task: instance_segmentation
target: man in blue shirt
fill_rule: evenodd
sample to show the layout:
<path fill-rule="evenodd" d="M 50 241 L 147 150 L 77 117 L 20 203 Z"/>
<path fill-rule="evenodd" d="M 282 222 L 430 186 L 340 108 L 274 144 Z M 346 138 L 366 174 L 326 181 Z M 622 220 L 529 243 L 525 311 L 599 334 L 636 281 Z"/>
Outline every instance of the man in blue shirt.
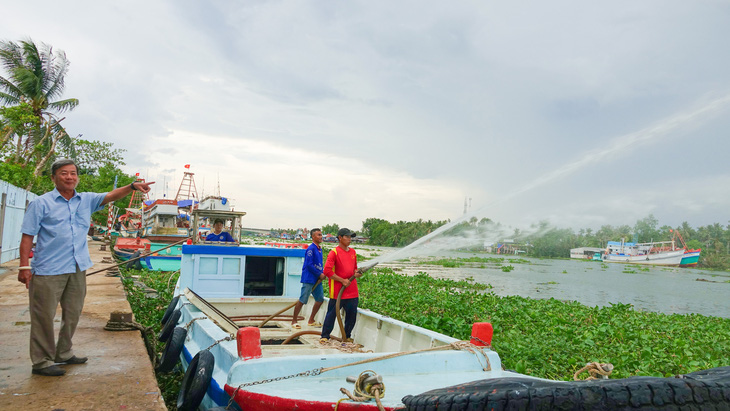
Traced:
<path fill-rule="evenodd" d="M 61 376 L 66 371 L 54 364 L 83 364 L 88 358 L 75 356 L 72 350 L 72 340 L 84 303 L 86 292 L 86 270 L 92 266 L 87 243 L 87 233 L 92 213 L 103 208 L 105 204 L 123 198 L 134 190 L 147 193 L 154 182 L 146 183 L 137 182 L 106 193 L 78 193 L 75 189 L 78 184 L 78 168 L 72 160 L 63 159 L 54 162 L 51 168 L 51 177 L 56 189 L 35 199 L 28 205 L 21 228 L 20 263 L 18 278 L 29 290 L 29 306 L 31 321 L 30 346 L 30 356 L 33 364 L 32 373 L 47 376 Z M 62 320 L 57 343 L 55 342 L 53 322 L 59 301 L 62 309 Z M 34 236 L 37 236 L 32 268 L 29 263 Z"/>
<path fill-rule="evenodd" d="M 315 322 L 315 317 L 324 300 L 323 287 L 320 280 L 324 280 L 323 267 L 323 258 L 320 244 L 323 242 L 323 236 L 320 228 L 315 228 L 310 231 L 313 243 L 309 245 L 306 251 L 305 258 L 302 270 L 301 281 L 302 285 L 299 299 L 295 305 L 292 323 L 292 328 L 300 329 L 302 327 L 297 323 L 299 314 L 302 308 L 308 301 L 310 293 L 314 297 L 315 303 L 313 307 L 309 319 L 308 326 L 321 327 L 321 323 Z"/>
<path fill-rule="evenodd" d="M 213 232 L 207 236 L 205 241 L 224 242 L 235 242 L 230 233 L 226 232 L 227 231 L 222 231 L 224 224 L 222 219 L 215 219 L 213 227 Z"/>

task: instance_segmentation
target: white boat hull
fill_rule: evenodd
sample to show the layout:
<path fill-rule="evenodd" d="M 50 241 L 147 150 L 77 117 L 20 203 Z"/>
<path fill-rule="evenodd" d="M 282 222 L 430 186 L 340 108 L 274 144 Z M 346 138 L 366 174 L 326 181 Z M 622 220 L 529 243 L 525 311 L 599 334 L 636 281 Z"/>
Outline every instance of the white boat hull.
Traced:
<path fill-rule="evenodd" d="M 603 257 L 603 262 L 620 263 L 650 265 L 673 266 L 678 266 L 680 263 L 684 255 L 684 249 L 672 251 L 662 252 L 653 254 L 639 255 L 611 254 L 605 254 Z"/>

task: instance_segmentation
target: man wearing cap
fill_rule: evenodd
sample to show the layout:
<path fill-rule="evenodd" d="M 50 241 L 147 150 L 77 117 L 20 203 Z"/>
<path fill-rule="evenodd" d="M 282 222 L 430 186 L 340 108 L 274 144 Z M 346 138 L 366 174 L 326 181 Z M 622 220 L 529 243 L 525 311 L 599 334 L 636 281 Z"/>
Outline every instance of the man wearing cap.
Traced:
<path fill-rule="evenodd" d="M 355 325 L 359 295 L 356 279 L 362 275 L 357 266 L 357 258 L 355 250 L 349 247 L 352 239 L 357 234 L 346 228 L 341 228 L 337 234 L 339 242 L 338 246 L 329 253 L 322 273 L 329 278 L 329 304 L 322 330 L 320 342 L 327 343 L 333 329 L 336 316 L 336 301 L 341 289 L 344 287 L 339 306 L 345 310 L 344 328 L 345 334 L 342 338 L 348 342 L 352 342 L 351 333 Z"/>
<path fill-rule="evenodd" d="M 222 232 L 224 223 L 222 219 L 215 219 L 213 227 L 213 232 L 206 237 L 206 241 L 221 242 L 235 242 L 230 233 L 223 231 Z"/>
<path fill-rule="evenodd" d="M 324 239 L 320 228 L 315 228 L 311 230 L 312 245 L 311 243 L 306 250 L 304 263 L 302 268 L 301 281 L 302 285 L 299 299 L 295 304 L 292 322 L 292 328 L 299 329 L 302 327 L 298 324 L 298 316 L 304 304 L 308 303 L 310 293 L 314 298 L 315 302 L 309 317 L 308 325 L 314 327 L 320 327 L 323 325 L 315 321 L 315 317 L 319 310 L 324 300 L 323 287 L 320 281 L 326 278 L 323 273 L 323 261 L 321 244 Z"/>
<path fill-rule="evenodd" d="M 92 213 L 102 209 L 105 204 L 123 198 L 135 190 L 145 193 L 150 192 L 150 183 L 135 182 L 106 193 L 77 192 L 75 189 L 79 182 L 77 165 L 71 160 L 61 159 L 51 165 L 51 176 L 55 189 L 33 200 L 27 207 L 21 228 L 20 261 L 18 280 L 29 288 L 29 308 L 31 321 L 30 342 L 30 354 L 33 374 L 48 376 L 62 376 L 66 371 L 55 363 L 70 365 L 86 363 L 87 358 L 74 355 L 72 348 L 72 339 L 81 314 L 86 293 L 86 270 L 92 266 L 87 243 L 87 231 Z M 57 344 L 54 335 L 54 318 L 59 302 L 63 311 Z M 36 245 L 31 267 L 29 256 L 36 236 Z"/>

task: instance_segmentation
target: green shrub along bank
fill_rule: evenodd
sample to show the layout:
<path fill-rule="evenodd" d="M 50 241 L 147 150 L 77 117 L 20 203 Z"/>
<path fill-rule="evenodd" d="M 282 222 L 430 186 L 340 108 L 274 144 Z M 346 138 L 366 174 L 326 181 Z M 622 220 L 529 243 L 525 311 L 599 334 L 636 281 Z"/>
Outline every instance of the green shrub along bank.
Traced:
<path fill-rule="evenodd" d="M 155 272 L 144 270 L 133 270 L 121 268 L 123 284 L 134 315 L 135 321 L 146 327 L 150 327 L 154 335 L 152 339 L 158 359 L 164 348 L 165 344 L 156 339 L 162 329 L 161 320 L 173 296 L 173 292 L 179 273 Z M 157 381 L 166 404 L 169 410 L 176 410 L 177 397 L 183 376 L 182 368 L 178 365 L 171 373 L 156 373 Z M 144 290 L 146 289 L 138 284 L 143 284 L 148 288 L 156 291 L 157 296 L 151 295 Z"/>
<path fill-rule="evenodd" d="M 463 340 L 469 340 L 473 322 L 491 322 L 494 328 L 492 347 L 499 354 L 505 368 L 547 379 L 571 380 L 575 372 L 589 362 L 608 362 L 614 364 L 613 379 L 640 375 L 655 376 L 671 376 L 730 364 L 730 319 L 697 315 L 673 315 L 635 311 L 630 304 L 615 304 L 608 307 L 588 307 L 576 302 L 563 302 L 555 299 L 539 300 L 516 296 L 500 297 L 489 291 L 490 286 L 471 282 L 432 278 L 423 273 L 413 276 L 398 274 L 387 268 L 375 268 L 358 280 L 361 297 L 360 306 L 382 314 Z"/>

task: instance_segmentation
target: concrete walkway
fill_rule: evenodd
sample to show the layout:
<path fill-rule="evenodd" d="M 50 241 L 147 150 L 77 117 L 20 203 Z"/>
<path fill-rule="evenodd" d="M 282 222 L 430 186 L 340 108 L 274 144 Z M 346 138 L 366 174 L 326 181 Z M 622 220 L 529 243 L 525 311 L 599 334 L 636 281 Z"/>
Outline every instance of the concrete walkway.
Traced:
<path fill-rule="evenodd" d="M 18 259 L 0 266 L 0 374 L 0 410 L 166 410 L 140 331 L 109 332 L 103 329 L 113 311 L 132 312 L 119 277 L 106 277 L 104 272 L 87 277 L 87 293 L 84 309 L 73 340 L 75 355 L 89 357 L 89 362 L 81 365 L 62 365 L 68 372 L 62 377 L 32 376 L 29 348 L 30 318 L 28 308 L 28 294 L 25 286 L 17 281 Z M 88 273 L 113 264 L 100 264 L 104 257 L 111 258 L 110 250 L 100 251 L 101 242 L 89 241 L 89 248 L 92 260 L 95 264 Z M 55 321 L 60 327 L 60 307 Z"/>

